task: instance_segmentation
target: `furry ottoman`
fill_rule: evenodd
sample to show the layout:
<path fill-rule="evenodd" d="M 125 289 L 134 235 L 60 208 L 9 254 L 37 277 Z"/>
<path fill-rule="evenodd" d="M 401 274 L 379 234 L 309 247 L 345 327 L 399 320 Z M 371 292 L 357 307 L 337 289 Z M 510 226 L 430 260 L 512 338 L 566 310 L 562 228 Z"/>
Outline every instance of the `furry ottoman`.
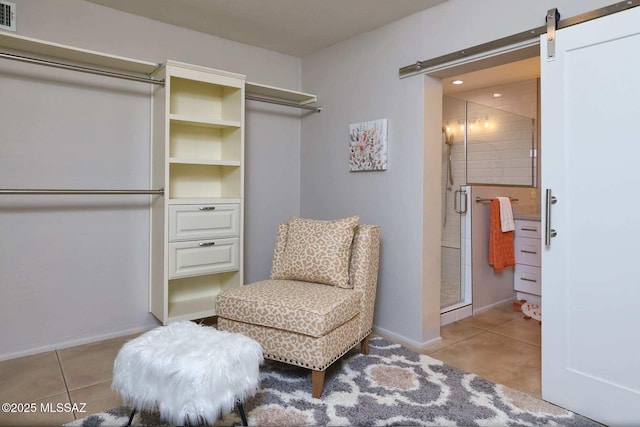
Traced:
<path fill-rule="evenodd" d="M 213 425 L 220 415 L 231 411 L 237 403 L 245 425 L 246 419 L 241 405 L 244 400 L 256 393 L 259 383 L 259 365 L 263 362 L 262 347 L 255 341 L 241 334 L 219 331 L 212 327 L 198 325 L 188 321 L 183 321 L 156 328 L 125 344 L 119 352 L 115 360 L 112 387 L 123 399 L 125 403 L 137 410 L 158 411 L 162 419 L 175 425 L 202 424 Z"/>

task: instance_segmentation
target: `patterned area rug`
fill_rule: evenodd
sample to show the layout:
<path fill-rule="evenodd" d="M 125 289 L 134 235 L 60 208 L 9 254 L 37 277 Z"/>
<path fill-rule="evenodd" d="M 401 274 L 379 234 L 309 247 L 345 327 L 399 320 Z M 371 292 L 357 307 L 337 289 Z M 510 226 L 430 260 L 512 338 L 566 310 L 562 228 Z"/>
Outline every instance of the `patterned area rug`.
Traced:
<path fill-rule="evenodd" d="M 595 422 L 520 392 L 461 371 L 428 356 L 419 354 L 380 338 L 372 338 L 370 346 L 370 354 L 365 356 L 353 351 L 327 370 L 322 399 L 312 399 L 311 394 L 310 371 L 283 364 L 269 361 L 261 368 L 261 389 L 255 397 L 246 401 L 244 405 L 251 426 L 410 426 L 414 425 L 437 426 L 599 426 Z M 72 422 L 67 426 L 121 426 L 127 423 L 130 410 L 124 406 Z M 156 414 L 143 413 L 135 416 L 133 425 L 163 426 Z M 216 425 L 241 425 L 240 416 L 234 411 L 220 419 Z"/>
<path fill-rule="evenodd" d="M 525 315 L 541 322 L 542 320 L 542 314 L 541 305 L 537 303 L 526 302 L 521 305 L 521 310 Z"/>
<path fill-rule="evenodd" d="M 536 319 L 541 325 L 542 319 L 542 311 L 540 303 L 528 302 L 522 298 L 521 300 L 513 302 L 514 311 L 518 311 L 522 312 L 527 320 L 531 318 Z"/>

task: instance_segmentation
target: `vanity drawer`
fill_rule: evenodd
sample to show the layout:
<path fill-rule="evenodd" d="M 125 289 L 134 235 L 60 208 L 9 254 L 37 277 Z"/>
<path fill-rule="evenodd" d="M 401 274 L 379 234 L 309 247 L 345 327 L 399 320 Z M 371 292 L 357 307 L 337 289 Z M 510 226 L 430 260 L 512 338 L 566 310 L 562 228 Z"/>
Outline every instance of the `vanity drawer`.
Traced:
<path fill-rule="evenodd" d="M 515 235 L 519 237 L 534 238 L 541 239 L 541 222 L 537 221 L 523 220 L 515 220 Z"/>
<path fill-rule="evenodd" d="M 201 205 L 169 205 L 169 241 L 195 240 L 208 239 L 222 237 L 238 236 L 240 232 L 240 204 L 203 204 Z"/>
<path fill-rule="evenodd" d="M 169 243 L 169 277 L 170 279 L 239 270 L 239 238 L 222 239 Z"/>
<path fill-rule="evenodd" d="M 524 264 L 532 266 L 541 266 L 541 243 L 540 239 L 517 237 L 514 240 L 515 259 L 517 264 Z"/>
<path fill-rule="evenodd" d="M 524 292 L 537 295 L 541 295 L 541 271 L 540 267 L 536 267 L 518 264 L 515 266 L 514 279 L 514 287 L 516 291 Z"/>

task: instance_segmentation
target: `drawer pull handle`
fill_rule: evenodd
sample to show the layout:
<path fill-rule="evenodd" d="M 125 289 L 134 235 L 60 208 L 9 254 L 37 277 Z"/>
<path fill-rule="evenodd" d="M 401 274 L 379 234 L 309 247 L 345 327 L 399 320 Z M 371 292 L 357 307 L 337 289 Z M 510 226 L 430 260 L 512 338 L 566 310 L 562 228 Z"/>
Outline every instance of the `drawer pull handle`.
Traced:
<path fill-rule="evenodd" d="M 521 251 L 522 253 L 533 254 L 537 254 L 537 252 L 536 251 L 522 250 Z"/>
<path fill-rule="evenodd" d="M 520 277 L 520 280 L 531 282 L 535 282 L 534 283 L 538 281 L 536 280 L 523 277 Z"/>
<path fill-rule="evenodd" d="M 204 211 L 214 210 L 216 209 L 215 206 L 202 206 L 204 207 L 200 207 L 199 210 Z"/>
<path fill-rule="evenodd" d="M 215 242 L 203 242 L 198 244 L 200 245 L 198 246 L 204 247 L 208 246 L 212 246 L 215 245 Z"/>
<path fill-rule="evenodd" d="M 524 228 L 524 227 L 520 229 L 523 231 L 532 231 L 536 232 L 539 230 L 535 228 Z"/>

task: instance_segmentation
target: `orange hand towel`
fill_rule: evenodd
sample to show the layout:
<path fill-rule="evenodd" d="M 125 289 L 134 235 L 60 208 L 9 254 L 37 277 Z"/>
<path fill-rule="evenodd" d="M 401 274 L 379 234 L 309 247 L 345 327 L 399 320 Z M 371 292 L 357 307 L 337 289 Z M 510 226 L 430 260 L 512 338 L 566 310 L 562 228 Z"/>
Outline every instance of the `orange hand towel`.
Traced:
<path fill-rule="evenodd" d="M 500 207 L 499 199 L 495 198 L 491 200 L 490 209 L 489 245 L 489 265 L 493 266 L 495 272 L 500 272 L 506 267 L 511 267 L 515 266 L 515 259 L 513 239 L 513 231 L 502 232 L 501 228 Z"/>

